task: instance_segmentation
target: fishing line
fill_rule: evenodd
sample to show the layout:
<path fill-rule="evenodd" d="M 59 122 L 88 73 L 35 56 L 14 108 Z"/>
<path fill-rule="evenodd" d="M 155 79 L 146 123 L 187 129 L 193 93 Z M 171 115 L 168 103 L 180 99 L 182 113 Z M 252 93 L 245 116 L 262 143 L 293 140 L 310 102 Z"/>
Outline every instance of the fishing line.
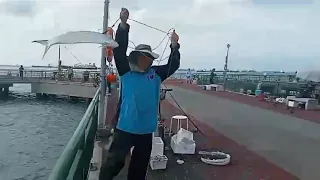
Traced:
<path fill-rule="evenodd" d="M 136 20 L 129 18 L 127 19 L 137 23 L 145 26 L 158 31 L 166 34 L 157 47 L 151 50 L 154 50 L 160 47 L 161 45 L 167 37 L 169 38 L 167 44 L 166 45 L 162 53 L 161 58 L 157 61 L 160 63 L 163 59 L 162 58 L 167 48 L 170 41 L 170 37 L 169 37 L 170 33 L 170 32 L 173 28 L 171 29 L 167 32 L 158 28 L 152 26 Z M 169 94 L 175 103 L 182 112 L 190 121 L 197 130 L 199 132 L 203 135 L 205 136 L 205 135 L 198 127 L 193 121 L 188 114 L 184 111 L 180 105 L 171 93 L 170 91 Z M 169 75 L 169 71 L 172 62 L 170 60 L 168 69 L 167 78 Z M 111 26 L 113 28 L 119 20 L 121 18 L 117 19 L 115 23 Z M 165 59 L 170 57 L 171 56 L 173 52 L 171 52 L 169 56 L 165 58 Z M 136 47 L 133 41 L 129 41 L 135 46 Z M 164 87 L 167 88 L 166 84 L 163 83 Z M 129 48 L 134 49 L 134 48 L 128 46 Z M 166 101 L 170 103 L 167 99 Z M 141 53 L 141 54 L 145 55 L 142 53 Z M 104 33 L 106 33 L 105 31 Z"/>
<path fill-rule="evenodd" d="M 167 37 L 169 38 L 163 51 L 160 58 L 159 63 L 164 59 L 162 59 L 165 52 L 167 48 L 170 41 L 170 37 L 169 37 L 171 29 L 172 30 L 174 29 L 172 28 L 167 32 L 155 27 L 149 25 L 133 19 L 127 18 L 132 21 L 150 28 L 161 32 L 166 34 L 157 47 L 151 50 L 154 50 L 160 47 L 161 45 Z M 205 136 L 205 135 L 198 127 L 193 121 L 190 117 L 183 109 L 176 99 L 174 97 L 171 92 L 168 92 L 171 97 L 175 103 L 182 112 L 190 121 L 197 130 L 199 132 L 203 135 Z M 118 18 L 118 20 L 110 27 L 114 27 L 119 20 Z M 168 70 L 170 69 L 171 68 L 171 64 L 172 62 L 170 60 Z M 169 56 L 165 58 L 165 59 L 170 57 L 171 56 L 173 52 L 171 52 Z M 128 41 L 130 42 L 136 47 L 133 41 Z M 167 88 L 166 84 L 163 83 L 164 87 Z M 167 76 L 168 78 L 169 74 L 169 71 L 168 71 Z M 135 49 L 131 47 L 129 47 L 132 49 Z M 170 103 L 168 100 L 166 101 Z M 141 53 L 141 54 L 145 55 L 142 53 Z"/>
<path fill-rule="evenodd" d="M 127 19 L 137 23 L 145 26 L 150 28 L 161 32 L 166 34 L 169 33 L 165 31 L 158 28 L 152 26 L 139 21 L 129 18 Z"/>
<path fill-rule="evenodd" d="M 197 130 L 199 132 L 203 135 L 205 136 L 205 135 L 198 127 L 193 121 L 190 117 L 182 108 L 178 102 L 174 97 L 170 91 L 169 94 L 175 103 L 185 116 L 190 120 L 193 125 Z M 148 25 L 144 23 L 140 22 L 136 20 L 130 19 L 130 20 L 145 26 L 161 32 L 165 33 L 166 35 L 162 40 L 159 46 L 161 45 L 164 40 L 169 34 L 169 33 L 173 28 L 171 29 L 167 32 L 164 31 L 155 27 Z M 161 56 L 160 61 L 164 54 L 168 46 L 170 39 L 171 38 L 169 38 L 164 50 Z M 168 78 L 169 74 L 169 70 L 171 67 L 172 60 L 171 62 L 170 60 L 167 76 Z M 167 88 L 166 84 L 163 83 L 164 87 Z M 169 54 L 171 55 L 174 53 L 172 52 Z"/>
<path fill-rule="evenodd" d="M 168 38 L 168 40 L 162 53 L 160 58 L 158 62 L 158 66 L 160 63 L 163 59 L 162 59 L 166 50 L 167 50 L 168 45 L 170 41 L 170 38 Z M 170 64 L 171 64 L 171 63 L 170 62 Z M 169 67 L 170 67 L 170 66 L 169 65 Z M 169 71 L 168 72 L 169 74 Z"/>
<path fill-rule="evenodd" d="M 77 60 L 80 64 L 84 64 L 72 53 L 74 52 L 69 51 L 69 50 L 65 45 L 64 48 Z"/>
<path fill-rule="evenodd" d="M 127 19 L 137 23 L 152 29 L 156 30 L 160 32 L 165 33 L 165 35 L 157 46 L 151 50 L 153 51 L 159 48 L 166 38 L 169 38 L 170 40 L 170 36 L 168 36 L 172 34 L 169 32 L 173 30 L 173 28 L 172 28 L 167 31 L 162 30 L 158 28 L 152 26 L 141 22 L 140 21 L 129 18 Z M 112 29 L 115 26 L 120 19 L 117 19 L 113 24 L 111 27 Z M 132 41 L 128 40 L 133 43 L 136 48 L 136 45 L 132 42 L 134 41 Z M 115 38 L 115 33 L 116 32 L 113 32 L 114 34 L 113 34 Z M 135 48 L 129 47 L 130 49 L 134 49 Z M 108 31 L 104 32 L 105 33 Z"/>
<path fill-rule="evenodd" d="M 81 64 L 83 65 L 83 63 L 76 57 L 74 53 L 65 46 L 64 47 L 67 51 L 68 52 Z M 95 77 L 91 74 L 89 72 L 89 74 L 93 80 L 98 82 L 100 83 L 101 81 L 99 77 L 99 81 L 97 81 Z"/>

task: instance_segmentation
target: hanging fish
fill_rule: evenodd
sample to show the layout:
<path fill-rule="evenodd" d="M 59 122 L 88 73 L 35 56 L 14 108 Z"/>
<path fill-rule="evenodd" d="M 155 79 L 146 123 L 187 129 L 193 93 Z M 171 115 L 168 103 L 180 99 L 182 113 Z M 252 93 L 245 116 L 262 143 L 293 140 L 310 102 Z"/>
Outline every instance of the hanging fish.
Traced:
<path fill-rule="evenodd" d="M 72 44 L 89 43 L 100 44 L 108 47 L 113 48 L 118 46 L 118 44 L 113 38 L 107 37 L 101 33 L 97 32 L 89 31 L 71 31 L 73 32 L 68 32 L 57 36 L 49 40 L 39 40 L 33 41 L 31 42 L 38 43 L 39 43 L 45 46 L 45 51 L 43 55 L 43 59 L 50 47 L 57 44 Z"/>

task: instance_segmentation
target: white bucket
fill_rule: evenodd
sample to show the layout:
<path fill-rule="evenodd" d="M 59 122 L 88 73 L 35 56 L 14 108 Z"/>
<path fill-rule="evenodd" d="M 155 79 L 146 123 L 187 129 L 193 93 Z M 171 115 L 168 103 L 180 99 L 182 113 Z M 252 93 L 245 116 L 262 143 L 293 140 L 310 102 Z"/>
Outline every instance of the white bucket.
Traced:
<path fill-rule="evenodd" d="M 166 167 L 168 159 L 165 155 L 161 155 L 163 156 L 159 156 L 151 157 L 150 160 L 150 166 L 152 170 L 166 169 Z"/>

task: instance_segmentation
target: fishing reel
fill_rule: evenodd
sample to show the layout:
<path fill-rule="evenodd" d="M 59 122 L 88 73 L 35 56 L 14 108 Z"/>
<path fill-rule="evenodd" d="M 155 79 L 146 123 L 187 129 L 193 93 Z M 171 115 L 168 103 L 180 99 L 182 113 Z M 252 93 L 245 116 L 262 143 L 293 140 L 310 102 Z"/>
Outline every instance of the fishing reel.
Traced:
<path fill-rule="evenodd" d="M 161 88 L 160 91 L 160 100 L 165 100 L 166 96 L 166 92 L 172 91 L 174 89 L 170 88 Z"/>

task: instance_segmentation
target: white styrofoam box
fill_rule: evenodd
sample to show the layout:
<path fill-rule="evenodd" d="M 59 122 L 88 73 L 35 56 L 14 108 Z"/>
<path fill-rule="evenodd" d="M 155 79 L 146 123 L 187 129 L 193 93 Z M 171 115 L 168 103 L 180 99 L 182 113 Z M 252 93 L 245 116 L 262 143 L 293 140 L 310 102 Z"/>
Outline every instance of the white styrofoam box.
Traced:
<path fill-rule="evenodd" d="M 220 91 L 224 91 L 224 87 L 222 85 L 216 84 L 210 84 L 211 88 L 211 90 Z"/>
<path fill-rule="evenodd" d="M 162 155 L 160 156 L 151 157 L 150 160 L 150 166 L 152 170 L 166 169 L 166 167 L 168 159 L 165 155 Z"/>
<path fill-rule="evenodd" d="M 294 101 L 288 101 L 288 106 L 291 107 L 295 107 L 296 105 Z"/>
<path fill-rule="evenodd" d="M 216 87 L 216 91 L 224 91 L 224 87 L 221 85 L 217 85 Z"/>
<path fill-rule="evenodd" d="M 162 137 L 154 137 L 153 139 L 152 146 L 151 157 L 158 156 L 162 156 L 163 154 L 164 144 L 161 138 Z"/>
<path fill-rule="evenodd" d="M 193 80 L 192 83 L 193 84 L 197 84 L 197 80 Z"/>
<path fill-rule="evenodd" d="M 211 86 L 209 85 L 205 85 L 206 89 L 206 90 L 210 91 L 211 90 Z"/>
<path fill-rule="evenodd" d="M 180 128 L 178 132 L 177 131 L 176 142 L 179 143 L 181 142 L 183 138 L 186 138 L 190 140 L 193 140 L 193 133 L 185 129 L 181 128 Z"/>
<path fill-rule="evenodd" d="M 195 150 L 196 146 L 195 142 L 193 140 L 193 143 L 187 143 L 189 144 L 182 142 L 178 144 L 177 143 L 177 134 L 171 137 L 171 142 L 170 144 L 172 149 L 175 154 L 195 154 Z"/>

